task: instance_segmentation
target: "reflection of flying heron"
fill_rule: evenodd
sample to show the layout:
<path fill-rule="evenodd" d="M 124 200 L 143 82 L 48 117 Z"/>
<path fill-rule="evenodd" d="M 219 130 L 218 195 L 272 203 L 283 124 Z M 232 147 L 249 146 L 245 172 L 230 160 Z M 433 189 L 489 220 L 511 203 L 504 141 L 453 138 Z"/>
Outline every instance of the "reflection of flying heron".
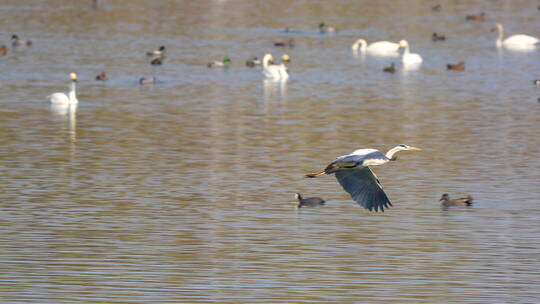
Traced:
<path fill-rule="evenodd" d="M 394 155 L 398 152 L 407 150 L 418 151 L 422 149 L 401 144 L 389 150 L 386 155 L 375 149 L 363 149 L 355 150 L 350 154 L 338 157 L 323 170 L 321 171 L 308 174 L 305 176 L 312 178 L 325 174 L 330 174 L 335 173 L 336 178 L 343 188 L 351 195 L 352 199 L 365 208 L 369 210 L 382 211 L 392 205 L 386 194 L 385 194 L 379 181 L 369 166 L 381 165 L 398 158 Z"/>

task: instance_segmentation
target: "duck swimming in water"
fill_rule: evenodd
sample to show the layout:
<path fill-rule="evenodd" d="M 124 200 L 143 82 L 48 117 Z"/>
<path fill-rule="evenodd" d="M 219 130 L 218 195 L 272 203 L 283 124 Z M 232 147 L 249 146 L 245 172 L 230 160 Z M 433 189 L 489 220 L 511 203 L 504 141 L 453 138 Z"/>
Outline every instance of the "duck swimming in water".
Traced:
<path fill-rule="evenodd" d="M 447 70 L 464 71 L 465 69 L 465 65 L 464 61 L 460 61 L 459 63 L 455 64 L 447 64 Z"/>
<path fill-rule="evenodd" d="M 224 57 L 222 61 L 214 61 L 207 64 L 207 67 L 210 68 L 222 68 L 227 67 L 230 65 L 231 61 L 229 57 Z"/>
<path fill-rule="evenodd" d="M 156 77 L 152 76 L 153 77 L 149 77 L 147 78 L 143 77 L 139 79 L 139 84 L 142 85 L 148 84 L 152 84 L 156 83 L 157 80 Z"/>
<path fill-rule="evenodd" d="M 155 58 L 150 62 L 152 66 L 158 66 L 162 65 L 163 62 L 162 58 Z"/>
<path fill-rule="evenodd" d="M 101 72 L 100 74 L 95 77 L 96 81 L 107 81 L 108 79 L 108 78 L 105 72 Z"/>
<path fill-rule="evenodd" d="M 432 41 L 434 42 L 441 41 L 445 41 L 445 39 L 446 39 L 444 35 L 440 35 L 435 32 L 432 35 Z"/>
<path fill-rule="evenodd" d="M 453 206 L 468 206 L 472 205 L 473 200 L 472 196 L 468 195 L 468 196 L 456 199 L 450 199 L 449 195 L 445 193 L 446 194 L 443 194 L 440 200 L 441 204 L 444 208 L 452 207 Z"/>
<path fill-rule="evenodd" d="M 293 48 L 294 46 L 294 40 L 293 38 L 289 38 L 288 41 L 282 41 L 274 42 L 274 46 L 277 47 L 286 47 Z"/>
<path fill-rule="evenodd" d="M 466 15 L 465 20 L 468 21 L 485 21 L 485 15 L 487 15 L 483 12 L 478 15 Z"/>
<path fill-rule="evenodd" d="M 156 50 L 154 50 L 146 53 L 147 56 L 152 57 L 164 57 L 165 55 L 166 50 L 165 46 L 161 46 Z"/>
<path fill-rule="evenodd" d="M 395 73 L 396 69 L 395 66 L 396 65 L 392 62 L 390 66 L 388 67 L 383 68 L 383 71 L 387 73 Z"/>
<path fill-rule="evenodd" d="M 14 34 L 13 34 L 11 38 L 12 45 L 13 47 L 24 46 L 30 46 L 32 45 L 32 41 L 30 40 L 25 40 L 19 39 L 18 35 Z"/>
<path fill-rule="evenodd" d="M 328 26 L 323 22 L 322 21 L 319 25 L 319 30 L 321 34 L 333 33 L 337 31 L 336 28 Z"/>
<path fill-rule="evenodd" d="M 246 66 L 250 67 L 254 67 L 258 65 L 261 65 L 261 60 L 259 60 L 257 56 L 256 56 L 252 58 L 247 60 L 246 62 Z"/>

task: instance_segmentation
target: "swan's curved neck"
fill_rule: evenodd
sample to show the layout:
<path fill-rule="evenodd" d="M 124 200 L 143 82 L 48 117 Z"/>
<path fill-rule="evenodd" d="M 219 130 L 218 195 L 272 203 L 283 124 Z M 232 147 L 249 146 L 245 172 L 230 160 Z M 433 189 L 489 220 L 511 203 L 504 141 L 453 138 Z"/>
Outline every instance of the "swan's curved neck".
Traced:
<path fill-rule="evenodd" d="M 365 51 L 367 47 L 367 43 L 366 40 L 362 39 L 359 39 L 353 44 L 352 49 L 355 51 L 361 50 L 359 51 L 363 52 Z"/>
<path fill-rule="evenodd" d="M 404 54 L 409 54 L 410 52 L 409 46 L 410 45 L 406 44 L 404 46 Z"/>
<path fill-rule="evenodd" d="M 68 94 L 69 99 L 71 103 L 77 103 L 78 101 L 76 95 L 76 82 L 74 81 L 73 80 L 70 86 L 70 90 Z"/>
<path fill-rule="evenodd" d="M 498 32 L 498 38 L 496 42 L 497 46 L 501 46 L 502 44 L 503 39 L 504 35 L 504 30 L 502 26 L 497 26 Z"/>
<path fill-rule="evenodd" d="M 391 160 L 393 159 L 395 154 L 400 151 L 402 151 L 401 147 L 399 146 L 397 146 L 391 149 L 386 153 L 386 157 Z"/>
<path fill-rule="evenodd" d="M 268 67 L 269 63 L 269 62 L 272 58 L 271 56 L 265 55 L 263 58 L 263 66 L 264 68 Z"/>

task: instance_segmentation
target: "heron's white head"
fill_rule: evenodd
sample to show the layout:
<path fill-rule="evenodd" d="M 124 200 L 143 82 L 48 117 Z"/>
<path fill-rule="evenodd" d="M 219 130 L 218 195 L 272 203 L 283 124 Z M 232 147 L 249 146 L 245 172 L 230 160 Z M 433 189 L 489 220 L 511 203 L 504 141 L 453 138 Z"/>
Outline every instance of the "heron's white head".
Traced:
<path fill-rule="evenodd" d="M 77 74 L 75 73 L 70 73 L 70 79 L 73 81 L 77 81 Z"/>
<path fill-rule="evenodd" d="M 396 153 L 400 151 L 420 151 L 423 149 L 419 148 L 410 146 L 403 144 L 401 144 L 391 149 L 386 153 L 386 157 L 391 160 L 393 161 L 397 160 L 397 156 L 395 156 Z"/>
<path fill-rule="evenodd" d="M 300 193 L 295 193 L 295 198 L 298 199 L 302 199 L 302 197 Z"/>
<path fill-rule="evenodd" d="M 420 151 L 423 149 L 419 148 L 410 146 L 403 144 L 401 144 L 396 147 L 397 148 L 399 149 L 397 150 L 404 151 Z"/>

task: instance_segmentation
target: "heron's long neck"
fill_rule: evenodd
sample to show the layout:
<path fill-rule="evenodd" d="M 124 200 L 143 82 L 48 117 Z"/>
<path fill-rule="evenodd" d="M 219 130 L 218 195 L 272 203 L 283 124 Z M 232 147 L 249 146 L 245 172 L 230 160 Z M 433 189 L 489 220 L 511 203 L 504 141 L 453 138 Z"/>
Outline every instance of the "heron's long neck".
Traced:
<path fill-rule="evenodd" d="M 395 147 L 391 149 L 386 153 L 386 157 L 389 159 L 393 159 L 394 155 L 399 151 L 401 151 L 400 147 L 398 146 L 396 147 Z"/>
<path fill-rule="evenodd" d="M 498 38 L 496 42 L 497 46 L 501 46 L 502 44 L 503 39 L 504 35 L 504 30 L 502 26 L 498 26 L 497 29 L 498 27 Z"/>
<path fill-rule="evenodd" d="M 73 80 L 70 86 L 70 90 L 68 94 L 68 95 L 70 102 L 75 103 L 79 102 L 78 101 L 76 95 L 76 82 L 74 81 Z"/>

